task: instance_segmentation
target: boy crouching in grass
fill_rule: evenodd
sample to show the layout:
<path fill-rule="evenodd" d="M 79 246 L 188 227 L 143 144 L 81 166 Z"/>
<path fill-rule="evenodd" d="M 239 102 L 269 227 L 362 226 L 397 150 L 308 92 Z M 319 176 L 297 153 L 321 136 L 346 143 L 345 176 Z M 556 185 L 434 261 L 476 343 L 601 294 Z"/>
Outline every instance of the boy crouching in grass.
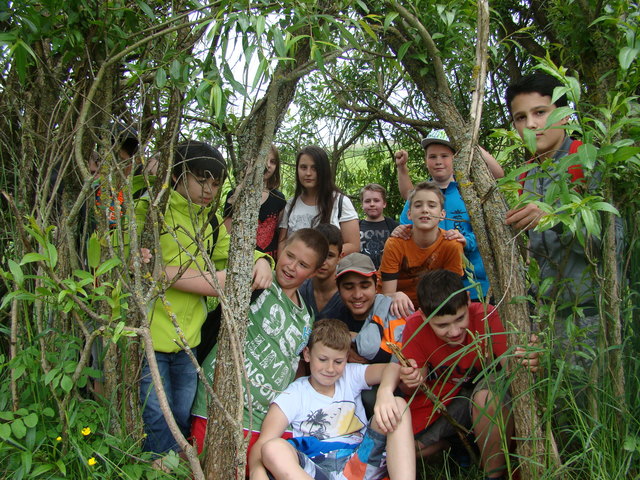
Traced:
<path fill-rule="evenodd" d="M 418 286 L 418 300 L 421 309 L 409 317 L 403 334 L 403 354 L 411 364 L 407 368 L 391 362 L 384 378 L 395 377 L 395 381 L 384 382 L 379 389 L 377 402 L 390 398 L 399 380 L 403 382 L 402 388 L 408 396 L 415 394 L 410 404 L 417 454 L 423 457 L 431 455 L 450 445 L 450 441 L 456 439 L 456 430 L 438 411 L 431 400 L 418 387 L 423 383 L 458 423 L 473 430 L 481 455 L 482 466 L 487 479 L 502 479 L 507 477 L 503 437 L 510 440 L 513 433 L 513 422 L 508 405 L 510 401 L 509 394 L 497 388 L 498 381 L 496 372 L 490 370 L 490 365 L 507 351 L 507 337 L 500 319 L 493 306 L 470 301 L 469 294 L 464 288 L 460 275 L 446 270 L 436 270 L 425 273 Z M 518 347 L 514 353 L 521 358 L 520 363 L 534 372 L 538 369 L 537 353 L 524 354 L 524 350 Z M 503 366 L 506 359 L 500 358 L 498 364 Z"/>
<path fill-rule="evenodd" d="M 350 480 L 379 479 L 388 477 L 392 480 L 415 479 L 415 463 L 410 414 L 403 399 L 394 396 L 386 404 L 376 408 L 376 412 L 368 427 L 360 393 L 381 382 L 386 364 L 363 365 L 347 363 L 351 342 L 350 332 L 343 322 L 333 319 L 324 319 L 315 323 L 308 344 L 303 353 L 305 361 L 309 363 L 311 376 L 299 378 L 273 401 L 262 425 L 262 432 L 249 458 L 251 480 L 264 480 L 268 478 L 267 470 L 278 480 L 287 478 L 324 480 L 345 478 Z M 290 424 L 294 437 L 289 440 L 279 438 Z M 386 424 L 379 423 L 378 416 L 387 418 Z"/>

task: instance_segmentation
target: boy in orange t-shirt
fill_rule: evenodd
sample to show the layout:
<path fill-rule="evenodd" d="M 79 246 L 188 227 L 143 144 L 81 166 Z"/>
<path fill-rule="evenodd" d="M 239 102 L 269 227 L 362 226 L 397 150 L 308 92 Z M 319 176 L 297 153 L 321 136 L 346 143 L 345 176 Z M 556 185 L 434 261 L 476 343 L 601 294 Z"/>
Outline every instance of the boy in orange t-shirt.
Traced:
<path fill-rule="evenodd" d="M 414 224 L 409 239 L 390 237 L 385 245 L 380 270 L 382 285 L 381 289 L 382 293 L 393 297 L 392 313 L 405 318 L 413 312 L 417 303 L 416 287 L 423 273 L 430 270 L 445 269 L 463 276 L 463 244 L 454 239 L 448 240 L 443 236 L 443 231 L 437 226 L 446 213 L 443 208 L 444 200 L 441 190 L 432 182 L 422 182 L 417 185 L 409 197 L 410 207 L 408 215 Z"/>

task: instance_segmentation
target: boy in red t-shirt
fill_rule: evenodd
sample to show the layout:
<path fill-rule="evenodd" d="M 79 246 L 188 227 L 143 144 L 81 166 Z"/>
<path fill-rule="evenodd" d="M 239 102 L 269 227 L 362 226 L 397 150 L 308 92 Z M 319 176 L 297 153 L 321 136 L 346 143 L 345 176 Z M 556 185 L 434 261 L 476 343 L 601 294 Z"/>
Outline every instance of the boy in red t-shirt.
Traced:
<path fill-rule="evenodd" d="M 402 388 L 409 397 L 415 394 L 410 405 L 414 433 L 418 455 L 429 456 L 450 445 L 448 439 L 456 438 L 456 431 L 418 387 L 422 382 L 446 406 L 450 415 L 467 428 L 472 426 L 481 455 L 482 465 L 488 479 L 502 479 L 505 474 L 504 439 L 510 439 L 513 432 L 513 423 L 508 406 L 509 394 L 496 389 L 495 371 L 505 362 L 501 357 L 507 350 L 507 337 L 494 306 L 470 302 L 469 295 L 464 289 L 461 276 L 446 270 L 436 270 L 425 273 L 418 286 L 418 299 L 421 310 L 409 317 L 403 335 L 403 352 L 411 366 L 403 367 L 395 363 L 390 363 L 385 375 L 394 375 L 403 382 Z M 523 357 L 521 363 L 534 372 L 538 366 L 537 353 L 531 353 L 525 358 L 523 349 L 517 348 L 515 354 Z M 378 391 L 376 408 L 391 400 L 396 382 L 389 382 L 392 388 Z M 497 427 L 504 424 L 504 430 Z"/>

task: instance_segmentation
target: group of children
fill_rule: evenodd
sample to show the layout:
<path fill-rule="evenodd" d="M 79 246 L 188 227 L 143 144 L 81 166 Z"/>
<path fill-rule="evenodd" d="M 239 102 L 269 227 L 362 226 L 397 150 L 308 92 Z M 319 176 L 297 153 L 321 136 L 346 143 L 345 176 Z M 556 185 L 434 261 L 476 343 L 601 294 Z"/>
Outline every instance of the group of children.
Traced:
<path fill-rule="evenodd" d="M 488 283 L 453 172 L 454 147 L 445 139 L 424 140 L 425 162 L 433 180 L 412 185 L 408 177 L 405 151 L 396 153 L 400 191 L 407 196 L 406 216 L 413 226 L 396 229 L 396 222 L 384 217 L 385 189 L 370 183 L 360 193 L 367 218 L 359 223 L 351 201 L 334 186 L 327 154 L 319 147 L 307 147 L 296 156 L 296 193 L 287 203 L 280 192 L 278 151 L 273 148 L 266 166 L 252 288 L 259 292 L 251 302 L 244 347 L 247 388 L 243 426 L 250 439 L 248 463 L 250 478 L 415 479 L 416 457 L 443 449 L 465 429 L 473 432 L 487 478 L 506 478 L 505 447 L 512 435 L 508 390 L 501 387 L 507 343 L 504 327 L 495 309 L 487 302 L 476 302 L 487 294 Z M 168 278 L 174 280 L 162 301 L 156 301 L 149 314 L 154 347 L 171 410 L 184 436 L 195 440 L 202 451 L 207 422 L 207 395 L 181 345 L 175 343 L 175 319 L 192 349 L 197 349 L 206 313 L 204 297 L 217 295 L 224 283 L 233 195 L 228 196 L 225 218 L 216 217 L 216 236 L 210 224 L 210 208 L 227 173 L 221 153 L 207 144 L 191 141 L 177 146 L 172 178 L 173 182 L 160 239 L 163 265 Z M 544 119 L 558 106 L 551 102 L 554 84 L 545 90 L 536 76 L 507 100 L 516 127 L 522 136 L 524 128 L 535 129 L 539 158 L 562 155 L 568 141 L 563 130 L 546 124 Z M 179 448 L 165 423 L 145 362 L 140 390 L 146 431 L 146 448 L 159 454 Z M 508 213 L 506 222 L 526 231 L 533 228 L 543 214 L 533 202 Z M 213 381 L 217 350 L 215 345 L 201 365 L 208 380 Z M 516 348 L 513 352 L 525 367 L 537 370 L 537 356 Z M 465 288 L 464 255 L 480 288 Z M 150 200 L 142 196 L 135 209 L 139 224 L 143 224 Z M 210 252 L 216 267 L 215 275 L 207 271 L 202 254 Z M 496 178 L 503 173 L 488 153 L 484 159 Z M 305 363 L 308 375 L 296 378 L 300 361 Z M 393 344 L 402 351 L 402 359 L 395 356 Z"/>

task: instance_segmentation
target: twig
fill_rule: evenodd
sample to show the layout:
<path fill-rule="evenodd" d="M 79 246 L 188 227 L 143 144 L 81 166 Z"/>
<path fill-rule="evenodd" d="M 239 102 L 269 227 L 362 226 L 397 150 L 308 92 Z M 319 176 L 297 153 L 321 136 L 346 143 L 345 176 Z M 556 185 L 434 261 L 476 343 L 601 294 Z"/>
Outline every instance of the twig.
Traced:
<path fill-rule="evenodd" d="M 470 432 L 467 428 L 460 424 L 456 419 L 451 416 L 443 402 L 428 388 L 426 384 L 422 383 L 418 387 L 433 404 L 435 409 L 453 426 L 465 448 L 469 454 L 474 463 L 478 465 L 478 460 L 473 449 L 467 440 L 467 436 Z M 404 367 L 409 367 L 411 366 L 406 358 L 398 346 L 391 342 L 386 342 L 386 344 L 391 351 L 393 355 L 395 355 L 399 362 Z"/>

